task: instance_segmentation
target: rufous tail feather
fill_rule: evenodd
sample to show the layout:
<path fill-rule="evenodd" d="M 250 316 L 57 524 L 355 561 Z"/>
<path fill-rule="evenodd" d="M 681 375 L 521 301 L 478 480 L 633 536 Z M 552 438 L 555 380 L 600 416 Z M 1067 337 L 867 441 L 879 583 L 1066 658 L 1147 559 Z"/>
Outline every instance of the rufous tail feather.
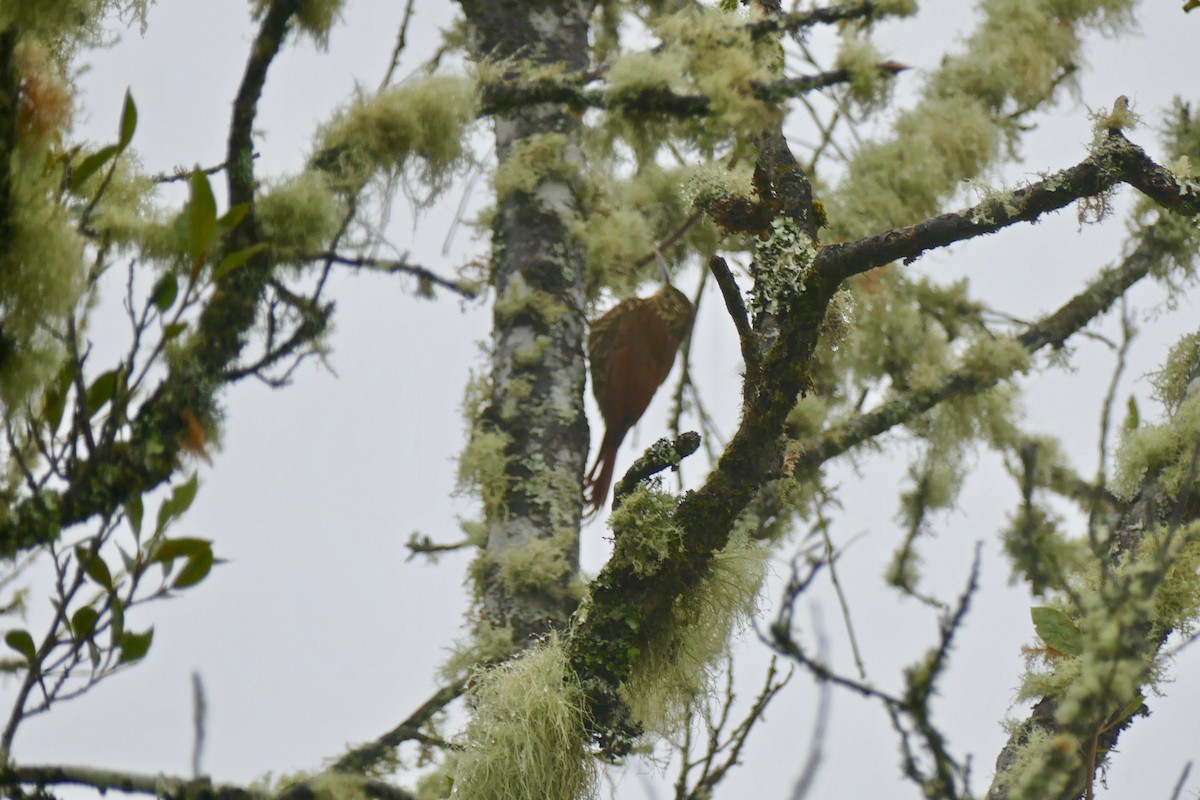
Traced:
<path fill-rule="evenodd" d="M 586 477 L 585 503 L 591 507 L 584 515 L 589 518 L 599 512 L 606 502 L 614 473 L 616 456 L 623 434 L 619 437 L 612 437 L 607 431 L 595 461 Z"/>

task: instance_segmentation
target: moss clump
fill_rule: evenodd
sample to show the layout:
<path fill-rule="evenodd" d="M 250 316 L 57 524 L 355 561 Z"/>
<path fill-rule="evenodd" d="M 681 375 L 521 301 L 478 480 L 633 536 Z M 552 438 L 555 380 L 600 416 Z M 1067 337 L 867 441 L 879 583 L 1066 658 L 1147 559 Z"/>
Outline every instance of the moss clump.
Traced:
<path fill-rule="evenodd" d="M 560 133 L 549 133 L 521 140 L 513 145 L 507 157 L 498 165 L 493 180 L 497 202 L 516 192 L 532 194 L 547 180 L 569 180 L 577 173 L 577 165 L 567 157 L 567 136 Z"/>
<path fill-rule="evenodd" d="M 526 318 L 537 320 L 548 326 L 552 326 L 570 313 L 570 309 L 552 294 L 538 289 L 530 289 L 522 277 L 518 275 L 510 281 L 503 295 L 497 298 L 494 305 L 494 314 L 498 320 L 508 321 Z"/>
<path fill-rule="evenodd" d="M 577 539 L 571 531 L 566 531 L 549 538 L 533 538 L 520 547 L 507 547 L 495 556 L 494 561 L 498 570 L 498 577 L 507 594 L 512 595 L 527 592 L 537 592 L 545 594 L 557 594 L 556 589 L 564 585 L 574 572 L 570 555 Z"/>
<path fill-rule="evenodd" d="M 745 530 L 735 531 L 727 546 L 713 557 L 707 574 L 696 587 L 679 598 L 671 612 L 671 620 L 646 644 L 622 688 L 622 695 L 632 715 L 649 733 L 669 737 L 681 731 L 690 721 L 695 702 L 711 693 L 711 684 L 718 663 L 726 655 L 732 633 L 757 611 L 758 596 L 768 555 L 767 549 L 750 540 Z"/>
<path fill-rule="evenodd" d="M 364 184 L 378 171 L 401 171 L 418 159 L 416 178 L 425 186 L 436 188 L 463 159 L 466 134 L 476 115 L 476 84 L 466 77 L 436 75 L 410 81 L 391 88 L 374 97 L 361 99 L 346 110 L 320 132 L 314 165 L 329 174 L 331 189 L 351 194 Z"/>
<path fill-rule="evenodd" d="M 459 458 L 458 475 L 459 490 L 474 493 L 481 499 L 486 517 L 490 519 L 501 519 L 506 513 L 505 496 L 509 483 L 507 471 L 511 457 L 508 453 L 509 439 L 505 434 L 491 427 L 479 425 L 472 430 L 467 444 Z"/>
<path fill-rule="evenodd" d="M 268 185 L 256 201 L 255 213 L 263 238 L 270 242 L 272 256 L 277 263 L 299 263 L 326 249 L 345 215 L 345 207 L 330 190 L 327 180 L 319 172 L 307 171 L 294 177 Z"/>
<path fill-rule="evenodd" d="M 873 109 L 882 106 L 889 97 L 894 82 L 886 77 L 878 66 L 884 59 L 883 54 L 868 40 L 847 33 L 843 38 L 837 56 L 837 68 L 846 70 L 850 74 L 849 98 L 862 109 Z"/>
<path fill-rule="evenodd" d="M 453 785 L 458 796 L 494 800 L 573 800 L 595 795 L 596 769 L 588 748 L 586 699 L 569 668 L 565 652 L 555 636 L 532 647 L 517 658 L 478 673 L 469 700 L 474 712 L 465 732 L 464 750 L 459 754 Z"/>
<path fill-rule="evenodd" d="M 1170 497 L 1178 497 L 1181 491 L 1195 483 L 1194 455 L 1197 441 L 1200 436 L 1200 392 L 1193 392 L 1191 396 L 1181 401 L 1168 423 L 1156 426 L 1144 425 L 1134 430 L 1124 429 L 1117 455 L 1117 467 L 1111 486 L 1113 493 L 1123 499 L 1132 499 L 1139 491 L 1148 476 L 1159 476 L 1157 480 Z"/>
<path fill-rule="evenodd" d="M 6 416 L 42 386 L 56 368 L 60 351 L 58 329 L 84 290 L 83 240 L 76 229 L 76 221 L 64 206 L 57 203 L 60 176 L 51 155 L 51 146 L 69 123 L 71 98 L 65 81 L 41 47 L 21 45 L 11 56 L 22 81 L 17 104 L 13 147 L 8 157 L 6 218 L 0 221 L 5 239 L 0 246 L 0 400 Z"/>
<path fill-rule="evenodd" d="M 628 568 L 638 575 L 654 575 L 668 559 L 681 557 L 684 533 L 674 518 L 678 503 L 677 498 L 662 492 L 650 491 L 640 485 L 624 499 L 612 513 L 609 523 L 619 544 L 614 553 L 614 567 L 619 569 Z"/>
<path fill-rule="evenodd" d="M 500 662 L 513 654 L 515 648 L 513 630 L 510 625 L 496 626 L 485 619 L 480 619 L 469 637 L 456 642 L 446 660 L 439 670 L 439 675 L 448 682 L 456 682 L 465 678 L 480 667 Z"/>
<path fill-rule="evenodd" d="M 310 36 L 322 47 L 327 45 L 330 31 L 340 15 L 345 0 L 297 0 L 294 18 L 299 28 Z M 272 0 L 255 0 L 255 16 L 261 17 Z"/>

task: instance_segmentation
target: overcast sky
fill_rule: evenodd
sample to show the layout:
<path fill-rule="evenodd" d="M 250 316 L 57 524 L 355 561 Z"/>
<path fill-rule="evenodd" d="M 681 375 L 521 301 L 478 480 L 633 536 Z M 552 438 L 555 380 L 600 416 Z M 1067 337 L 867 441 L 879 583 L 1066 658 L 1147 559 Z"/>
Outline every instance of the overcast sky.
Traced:
<path fill-rule="evenodd" d="M 413 530 L 447 542 L 459 538 L 456 519 L 475 514 L 471 500 L 453 497 L 455 457 L 464 440 L 459 404 L 468 370 L 484 368 L 478 342 L 487 338 L 490 310 L 443 293 L 434 303 L 416 298 L 405 279 L 344 275 L 332 283 L 338 306 L 327 369 L 310 361 L 283 392 L 249 382 L 226 393 L 227 424 L 212 468 L 200 466 L 201 493 L 177 532 L 212 538 L 226 563 L 183 598 L 142 611 L 130 624 L 156 626 L 149 659 L 77 700 L 25 724 L 14 748 L 18 762 L 86 764 L 122 770 L 188 775 L 192 756 L 191 673 L 203 675 L 210 713 L 204 768 L 218 781 L 247 782 L 264 774 L 315 769 L 350 743 L 370 740 L 403 719 L 436 688 L 434 673 L 454 639 L 465 634 L 464 554 L 406 563 L 405 541 Z M 134 145 L 149 172 L 223 161 L 229 111 L 253 32 L 243 0 L 158 0 L 145 35 L 117 25 L 118 44 L 89 55 L 78 134 L 101 144 L 114 138 L 123 93 L 130 88 L 141 112 Z M 928 590 L 949 599 L 964 586 L 975 542 L 984 541 L 983 582 L 936 709 L 956 754 L 974 753 L 975 790 L 985 788 L 1004 735 L 998 723 L 1009 712 L 1021 665 L 1020 646 L 1032 641 L 1028 596 L 1010 586 L 996 536 L 1017 496 L 994 457 L 979 455 L 980 476 L 969 483 L 957 510 L 938 519 L 938 538 L 926 551 Z M 1042 116 L 1023 149 L 1024 161 L 1002 176 L 1011 183 L 1079 162 L 1092 133 L 1085 106 L 1108 107 L 1123 93 L 1151 123 L 1173 93 L 1194 91 L 1198 15 L 1184 16 L 1177 2 L 1147 4 L 1140 37 L 1090 43 L 1081 99 Z M 376 87 L 386 67 L 404 4 L 379 0 L 350 0 L 326 53 L 303 41 L 272 66 L 257 122 L 260 177 L 285 175 L 303 165 L 316 126 L 359 85 Z M 903 467 L 878 459 L 834 472 L 847 508 L 832 529 L 840 542 L 859 535 L 840 566 L 871 677 L 885 687 L 896 687 L 900 670 L 936 641 L 936 614 L 882 589 L 882 571 L 898 539 L 895 492 Z M 914 268 L 950 280 L 969 274 L 976 294 L 994 307 L 1027 318 L 1056 307 L 1120 252 L 1123 221 L 1080 229 L 1072 210 L 1046 221 L 926 256 Z M 1190 649 L 1174 664 L 1166 698 L 1150 698 L 1153 715 L 1127 731 L 1108 781 L 1114 797 L 1166 798 L 1186 760 L 1196 757 L 1195 720 L 1200 713 L 1200 655 Z M 880 707 L 837 693 L 816 797 L 918 796 L 900 777 L 896 740 Z M 1034 428 L 1062 436 L 1085 474 L 1096 468 L 1097 414 L 1113 361 L 1101 344 L 1081 342 L 1070 371 L 1031 377 L 1027 411 Z M 799 675 L 773 708 L 723 792 L 730 796 L 785 796 L 807 746 L 817 696 L 807 676 Z M 917 69 L 899 76 L 900 98 L 911 97 L 926 69 L 934 68 L 971 23 L 970 5 L 959 0 L 923 3 L 920 17 L 882 30 L 890 56 Z M 697 323 L 697 380 L 725 435 L 735 427 L 739 368 L 731 326 L 717 298 L 709 298 Z M 460 189 L 416 223 L 404 202 L 396 202 L 388 228 L 391 242 L 443 274 L 487 250 L 462 227 L 443 252 Z M 1154 416 L 1144 375 L 1161 362 L 1167 344 L 1196 324 L 1195 306 L 1185 301 L 1172 313 L 1161 308 L 1161 292 L 1145 286 L 1131 295 L 1143 324 L 1121 395 L 1139 394 L 1144 416 Z M 429 56 L 455 8 L 449 3 L 419 2 L 402 74 Z M 852 665 L 834 599 L 824 587 L 805 602 L 797 618 L 821 621 L 834 663 Z M 619 797 L 668 796 L 653 766 L 632 766 L 619 785 Z M 98 313 L 90 332 L 99 354 L 125 340 L 124 319 L 112 305 Z M 765 657 L 750 630 L 739 669 L 745 697 L 760 683 Z M 598 571 L 607 552 L 602 524 L 584 529 L 585 568 Z M 632 440 L 644 446 L 662 434 L 665 404 L 659 397 Z M 1160 152 L 1152 130 L 1131 134 L 1155 156 Z M 779 589 L 775 579 L 763 598 L 769 608 Z M 774 573 L 786 578 L 786 546 Z"/>

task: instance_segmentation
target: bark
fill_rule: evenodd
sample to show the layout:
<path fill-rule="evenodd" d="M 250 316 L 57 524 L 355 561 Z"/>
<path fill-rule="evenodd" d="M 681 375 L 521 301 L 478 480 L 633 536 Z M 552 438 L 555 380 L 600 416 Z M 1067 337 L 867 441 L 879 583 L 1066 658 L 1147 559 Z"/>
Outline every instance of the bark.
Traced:
<path fill-rule="evenodd" d="M 585 263 L 581 247 L 570 239 L 569 224 L 581 211 L 573 180 L 560 174 L 540 174 L 533 189 L 498 198 L 493 231 L 492 285 L 496 298 L 493 323 L 490 406 L 478 423 L 502 434 L 507 442 L 502 510 L 488 514 L 482 601 L 490 625 L 511 625 L 517 644 L 562 625 L 578 601 L 568 590 L 578 570 L 578 535 L 582 505 L 582 480 L 590 433 L 584 410 Z M 465 0 L 461 3 L 471 29 L 473 54 L 479 60 L 520 62 L 524 67 L 561 64 L 571 73 L 585 69 L 588 57 L 587 4 L 573 1 L 523 3 Z M 526 144 L 546 135 L 562 136 L 562 161 L 575 169 L 582 168 L 578 117 L 561 104 L 543 103 L 500 112 L 494 116 L 497 161 L 502 165 Z M 518 584 L 498 566 L 516 551 L 539 543 L 548 539 L 561 550 L 561 574 L 546 585 Z M 484 103 L 491 101 L 485 86 Z"/>

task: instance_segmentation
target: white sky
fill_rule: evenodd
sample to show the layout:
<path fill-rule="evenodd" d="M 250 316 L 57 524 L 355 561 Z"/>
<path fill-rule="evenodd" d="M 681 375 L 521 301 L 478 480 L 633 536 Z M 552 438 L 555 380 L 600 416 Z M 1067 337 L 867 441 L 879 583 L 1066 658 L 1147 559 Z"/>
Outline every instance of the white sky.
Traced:
<path fill-rule="evenodd" d="M 464 440 L 458 405 L 468 368 L 483 366 L 476 342 L 486 338 L 491 312 L 442 292 L 435 303 L 416 299 L 405 279 L 342 275 L 332 285 L 338 305 L 329 371 L 308 363 L 283 392 L 250 382 L 226 393 L 227 424 L 213 468 L 201 467 L 201 494 L 176 532 L 213 538 L 226 564 L 181 599 L 140 611 L 130 625 L 155 624 L 155 643 L 146 662 L 22 727 L 14 749 L 17 762 L 82 764 L 182 776 L 191 771 L 191 672 L 203 674 L 210 712 L 204 767 L 218 781 L 246 782 L 264 774 L 314 769 L 349 743 L 370 740 L 401 720 L 436 688 L 433 674 L 453 639 L 463 634 L 465 553 L 444 557 L 438 565 L 406 560 L 405 539 L 415 530 L 447 542 L 459 538 L 455 517 L 473 514 L 470 502 L 453 498 L 454 458 Z M 133 144 L 150 172 L 222 162 L 230 105 L 252 35 L 245 2 L 159 0 L 145 36 L 121 29 L 119 45 L 90 55 L 79 133 L 98 142 L 111 141 L 127 85 L 138 103 L 141 121 Z M 973 753 L 976 791 L 986 788 L 1021 665 L 1020 646 L 1033 640 L 1026 595 L 1009 587 L 996 536 L 1017 496 L 991 456 L 980 455 L 980 471 L 925 552 L 927 589 L 950 599 L 964 586 L 975 542 L 986 543 L 982 584 L 936 709 L 956 754 Z M 258 176 L 280 176 L 301 166 L 316 126 L 356 85 L 376 86 L 386 66 L 404 3 L 351 0 L 326 53 L 305 42 L 290 48 L 271 70 L 258 121 Z M 882 569 L 898 539 L 894 493 L 903 467 L 879 459 L 836 472 L 846 510 L 833 529 L 842 542 L 861 533 L 840 570 L 872 679 L 894 689 L 901 669 L 935 641 L 937 619 L 929 610 L 882 590 Z M 1119 256 L 1123 221 L 1081 229 L 1069 210 L 1050 220 L 927 256 L 915 268 L 949 279 L 970 275 L 976 296 L 1005 311 L 1030 317 L 1059 305 L 1099 268 Z M 1147 4 L 1141 37 L 1090 43 L 1081 101 L 1099 109 L 1126 93 L 1150 123 L 1173 93 L 1193 90 L 1198 15 L 1184 16 L 1177 2 Z M 1112 796 L 1167 797 L 1185 761 L 1195 757 L 1200 655 L 1189 649 L 1175 664 L 1166 697 L 1149 700 L 1154 715 L 1125 734 L 1109 780 Z M 880 707 L 837 692 L 816 797 L 919 796 L 900 776 L 896 740 Z M 1035 375 L 1026 408 L 1036 428 L 1063 436 L 1083 473 L 1095 469 L 1097 412 L 1112 363 L 1103 346 L 1080 343 L 1072 372 Z M 786 796 L 808 745 L 816 694 L 807 676 L 798 675 L 750 741 L 744 762 L 721 790 L 728 796 Z M 920 18 L 882 31 L 892 57 L 918 68 L 900 77 L 901 98 L 967 28 L 972 14 L 966 2 L 926 2 Z M 713 296 L 697 322 L 698 381 L 727 435 L 734 429 L 738 388 L 736 348 L 722 305 Z M 1091 134 L 1085 109 L 1070 102 L 1042 118 L 1024 148 L 1025 161 L 1003 176 L 1011 183 L 1080 161 Z M 446 273 L 484 249 L 460 231 L 448 256 L 442 248 L 458 193 L 415 224 L 404 203 L 397 201 L 388 234 L 414 261 Z M 1137 391 L 1145 418 L 1153 415 L 1144 375 L 1160 363 L 1168 343 L 1195 323 L 1194 305 L 1146 318 L 1162 295 L 1143 286 L 1131 295 L 1144 320 L 1120 397 Z M 428 56 L 455 6 L 421 2 L 401 75 Z M 822 588 L 800 610 L 799 621 L 819 616 L 835 663 L 850 668 L 850 655 L 832 594 Z M 750 698 L 761 679 L 763 650 L 749 634 L 741 695 Z M 655 769 L 634 766 L 617 786 L 620 797 L 669 796 L 665 783 L 651 790 L 632 774 Z M 607 550 L 600 524 L 584 529 L 585 567 L 597 571 Z M 124 331 L 122 317 L 99 314 L 91 331 L 99 352 Z M 666 404 L 660 397 L 632 440 L 644 445 L 661 435 Z M 1131 135 L 1154 155 L 1160 152 L 1151 130 Z"/>

